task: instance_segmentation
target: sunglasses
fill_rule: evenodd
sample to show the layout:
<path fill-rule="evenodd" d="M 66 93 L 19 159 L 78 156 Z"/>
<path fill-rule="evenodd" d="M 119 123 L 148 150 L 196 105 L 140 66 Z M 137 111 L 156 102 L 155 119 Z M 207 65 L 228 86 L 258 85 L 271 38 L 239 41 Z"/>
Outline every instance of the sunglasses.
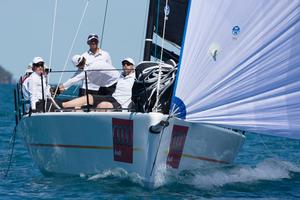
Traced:
<path fill-rule="evenodd" d="M 33 66 L 38 67 L 44 67 L 44 62 L 41 62 L 37 63 L 33 63 Z"/>
<path fill-rule="evenodd" d="M 125 65 L 133 65 L 130 63 L 131 62 L 126 61 L 122 62 L 123 67 Z"/>

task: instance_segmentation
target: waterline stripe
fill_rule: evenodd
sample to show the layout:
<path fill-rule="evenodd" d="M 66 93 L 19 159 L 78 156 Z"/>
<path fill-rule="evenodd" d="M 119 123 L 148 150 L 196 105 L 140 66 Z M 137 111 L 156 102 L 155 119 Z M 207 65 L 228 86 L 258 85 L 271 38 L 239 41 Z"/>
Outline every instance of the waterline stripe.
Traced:
<path fill-rule="evenodd" d="M 48 147 L 57 148 L 55 147 L 62 148 L 73 148 L 86 149 L 90 149 L 107 150 L 111 150 L 114 148 L 111 146 L 95 146 L 79 145 L 75 145 L 57 144 L 49 144 L 35 143 L 31 143 L 28 145 L 35 147 Z M 226 164 L 230 164 L 229 162 L 220 160 L 213 159 L 205 157 L 200 156 L 196 156 L 188 154 L 182 154 L 182 157 L 206 161 L 217 163 Z M 144 151 L 144 149 L 140 148 L 133 148 L 134 151 Z"/>
<path fill-rule="evenodd" d="M 187 154 L 182 154 L 182 157 L 196 159 L 206 161 L 217 163 L 226 164 L 230 164 L 229 162 L 220 160 L 213 159 L 200 156 L 195 156 Z"/>
<path fill-rule="evenodd" d="M 111 146 L 95 146 L 79 145 L 74 145 L 58 144 L 43 144 L 35 143 L 31 143 L 28 145 L 35 147 L 48 147 L 57 148 L 55 147 L 62 148 L 73 148 L 88 149 L 92 149 L 107 150 L 111 150 L 114 148 Z M 143 151 L 143 149 L 141 148 L 133 148 L 134 151 Z"/>

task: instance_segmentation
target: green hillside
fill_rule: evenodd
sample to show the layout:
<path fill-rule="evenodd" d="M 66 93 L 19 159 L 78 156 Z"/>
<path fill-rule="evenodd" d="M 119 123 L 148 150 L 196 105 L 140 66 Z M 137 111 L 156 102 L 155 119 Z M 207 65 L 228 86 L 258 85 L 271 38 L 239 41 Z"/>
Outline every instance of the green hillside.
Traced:
<path fill-rule="evenodd" d="M 0 65 L 0 84 L 9 84 L 13 83 L 13 77 L 11 73 L 7 71 Z"/>

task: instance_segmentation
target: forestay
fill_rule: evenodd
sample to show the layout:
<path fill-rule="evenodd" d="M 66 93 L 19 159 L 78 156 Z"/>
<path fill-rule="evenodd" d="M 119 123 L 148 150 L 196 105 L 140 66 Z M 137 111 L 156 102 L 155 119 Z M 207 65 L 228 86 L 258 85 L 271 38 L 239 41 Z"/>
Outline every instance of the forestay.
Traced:
<path fill-rule="evenodd" d="M 173 111 L 177 112 L 178 116 L 189 121 L 213 124 L 254 132 L 296 138 L 300 138 L 300 25 L 299 20 L 300 6 L 300 0 L 250 0 L 246 1 L 236 0 L 191 0 L 189 5 L 188 16 L 178 78 L 176 85 L 176 91 L 172 101 L 173 105 Z"/>

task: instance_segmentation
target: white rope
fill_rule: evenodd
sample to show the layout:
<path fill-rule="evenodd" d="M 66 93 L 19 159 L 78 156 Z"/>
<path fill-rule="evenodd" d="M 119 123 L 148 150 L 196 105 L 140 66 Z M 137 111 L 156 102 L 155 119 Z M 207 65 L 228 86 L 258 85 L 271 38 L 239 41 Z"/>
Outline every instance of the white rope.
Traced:
<path fill-rule="evenodd" d="M 147 86 L 147 91 L 151 91 L 150 95 L 148 97 L 147 101 L 151 103 L 152 96 L 156 94 L 158 89 L 159 89 L 158 93 L 160 94 L 156 97 L 156 98 L 160 99 L 161 97 L 165 92 L 172 84 L 174 82 L 177 68 L 172 66 L 168 64 L 160 63 L 160 64 L 144 69 L 141 73 L 137 78 L 136 82 L 140 84 L 146 84 Z M 158 82 L 158 79 L 160 79 L 160 87 L 158 88 L 157 87 L 156 83 Z M 157 110 L 159 109 L 160 105 L 161 104 L 157 104 Z M 160 72 L 160 77 L 159 75 Z"/>
<path fill-rule="evenodd" d="M 158 110 L 159 96 L 161 95 L 159 95 L 161 80 L 161 70 L 163 54 L 165 39 L 165 34 L 166 22 L 168 18 L 166 14 L 166 10 L 164 13 L 164 20 L 163 31 L 162 38 L 161 53 L 160 58 L 159 71 L 157 85 L 156 101 L 154 107 L 156 113 Z M 168 0 L 166 0 L 166 2 L 165 6 L 168 6 Z"/>
<path fill-rule="evenodd" d="M 86 13 L 87 7 L 88 9 L 89 1 L 91 0 L 87 0 L 85 7 L 83 12 L 79 23 L 77 29 L 76 33 L 74 37 L 69 51 L 62 71 L 65 71 L 67 65 L 71 54 L 73 50 L 74 45 L 76 40 L 82 23 Z M 58 86 L 60 85 L 64 72 L 62 72 L 60 78 L 58 82 Z M 58 88 L 57 86 L 53 96 L 55 96 L 57 94 Z M 52 105 L 51 105 L 48 112 L 50 111 Z"/>
<path fill-rule="evenodd" d="M 106 3 L 104 16 L 102 26 L 101 37 L 100 48 L 102 48 L 104 35 L 106 21 L 108 6 L 108 0 L 106 0 Z"/>
<path fill-rule="evenodd" d="M 57 3 L 58 1 L 56 0 L 55 3 L 54 8 L 53 21 L 52 28 L 51 41 L 50 48 L 49 63 L 49 69 L 51 69 L 52 63 L 53 48 L 54 40 L 55 27 L 56 23 L 57 7 Z M 48 76 L 46 77 L 47 79 L 46 83 L 48 84 L 49 82 L 50 77 L 50 73 L 46 75 Z M 47 98 L 46 101 L 45 105 L 47 105 Z"/>

